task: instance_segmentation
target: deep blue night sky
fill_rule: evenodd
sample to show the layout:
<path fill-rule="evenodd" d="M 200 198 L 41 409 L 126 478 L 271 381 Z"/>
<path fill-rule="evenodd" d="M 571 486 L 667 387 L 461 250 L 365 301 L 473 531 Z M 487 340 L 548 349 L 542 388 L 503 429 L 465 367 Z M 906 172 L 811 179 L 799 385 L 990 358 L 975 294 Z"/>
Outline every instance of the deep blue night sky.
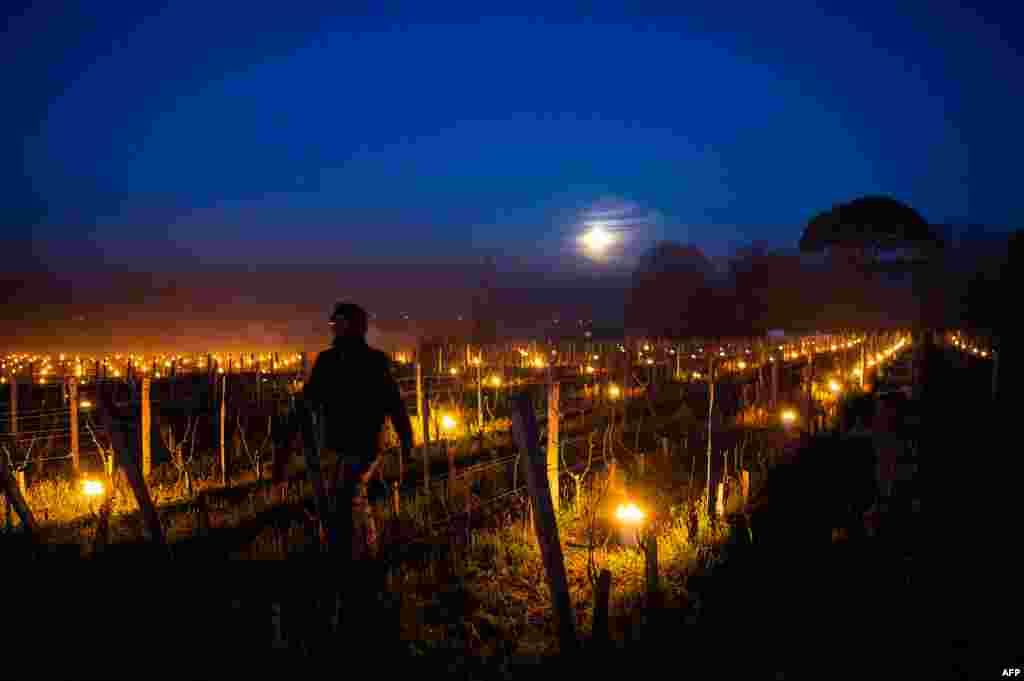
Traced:
<path fill-rule="evenodd" d="M 646 226 L 640 236 L 692 241 L 713 255 L 755 238 L 790 247 L 812 213 L 861 194 L 886 193 L 907 201 L 932 222 L 968 221 L 1014 228 L 1024 217 L 1017 181 L 1024 107 L 1018 89 L 1024 62 L 1018 50 L 1020 22 L 997 3 L 982 12 L 951 8 L 951 3 L 835 3 L 840 12 L 801 3 L 722 3 L 698 16 L 588 15 L 482 19 L 425 8 L 381 16 L 331 16 L 303 3 L 176 3 L 163 11 L 136 3 L 88 3 L 31 7 L 9 18 L 2 42 L 6 102 L 0 120 L 11 141 L 4 155 L 7 166 L 2 219 L 7 238 L 31 235 L 33 252 L 42 262 L 57 262 L 64 254 L 101 253 L 107 263 L 130 262 L 156 268 L 172 253 L 191 253 L 205 262 L 287 263 L 464 258 L 488 249 L 531 258 L 556 250 L 581 211 L 598 204 L 627 204 Z"/>

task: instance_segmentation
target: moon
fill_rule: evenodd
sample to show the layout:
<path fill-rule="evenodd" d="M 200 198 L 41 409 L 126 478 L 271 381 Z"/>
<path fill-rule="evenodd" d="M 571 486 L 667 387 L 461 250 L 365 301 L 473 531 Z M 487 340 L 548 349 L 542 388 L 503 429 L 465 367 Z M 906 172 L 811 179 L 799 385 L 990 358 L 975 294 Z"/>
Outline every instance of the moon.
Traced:
<path fill-rule="evenodd" d="M 589 224 L 587 231 L 581 236 L 580 240 L 584 251 L 592 257 L 598 258 L 606 254 L 610 246 L 614 243 L 615 239 L 614 235 L 610 233 L 604 224 L 598 220 Z"/>

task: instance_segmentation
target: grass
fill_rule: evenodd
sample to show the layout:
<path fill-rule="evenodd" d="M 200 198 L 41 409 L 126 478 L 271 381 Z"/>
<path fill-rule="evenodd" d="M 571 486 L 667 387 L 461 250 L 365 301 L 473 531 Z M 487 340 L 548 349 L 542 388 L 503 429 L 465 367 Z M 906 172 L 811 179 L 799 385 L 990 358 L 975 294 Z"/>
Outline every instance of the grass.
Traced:
<path fill-rule="evenodd" d="M 452 548 L 442 536 L 436 553 L 392 570 L 388 585 L 398 606 L 401 637 L 413 654 L 428 654 L 456 649 L 480 658 L 498 655 L 543 656 L 558 650 L 555 624 L 538 545 L 519 512 L 511 512 L 487 526 L 473 529 L 466 546 Z M 640 476 L 636 457 L 627 450 L 618 456 L 630 495 L 653 513 L 651 521 L 658 537 L 660 586 L 667 604 L 681 606 L 686 602 L 686 576 L 699 569 L 698 560 L 704 549 L 722 544 L 729 528 L 708 518 L 703 500 L 688 498 L 688 489 L 698 496 L 704 488 L 703 483 L 688 484 L 693 463 L 689 453 L 666 458 L 660 449 L 659 433 L 641 429 L 641 439 L 626 431 L 623 438 L 631 450 L 636 441 L 646 453 L 644 476 Z M 593 567 L 612 572 L 610 610 L 613 639 L 622 640 L 626 636 L 624 621 L 646 591 L 645 558 L 638 548 L 619 545 L 613 534 L 612 512 L 620 497 L 598 495 L 604 473 L 590 472 L 577 509 L 564 500 L 558 522 L 568 582 L 579 635 L 589 636 L 593 621 L 594 589 L 586 544 L 596 534 Z M 27 494 L 28 504 L 46 525 L 48 541 L 87 543 L 95 529 L 94 506 L 69 480 L 55 479 L 34 480 Z M 445 518 L 445 509 L 436 496 L 424 496 L 421 485 L 401 499 L 401 512 L 396 516 L 389 496 L 371 506 L 383 543 L 426 535 L 431 522 Z M 151 477 L 151 492 L 156 503 L 165 507 L 161 514 L 170 542 L 195 534 L 197 517 L 186 509 L 188 500 L 172 466 L 158 466 Z M 310 551 L 308 522 L 299 514 L 284 526 L 263 528 L 249 545 L 233 554 L 237 558 L 280 560 Z M 236 526 L 281 503 L 253 487 L 232 499 L 210 496 L 210 519 L 212 528 Z M 138 539 L 142 524 L 132 495 L 122 480 L 117 484 L 111 528 L 111 542 Z M 456 443 L 456 457 L 502 455 L 486 446 L 508 436 L 496 426 L 482 442 L 468 439 Z M 193 481 L 194 492 L 220 488 L 212 457 L 204 457 L 204 467 Z M 310 498 L 309 484 L 291 485 L 285 504 Z M 418 456 L 406 463 L 406 480 L 422 480 Z M 255 481 L 252 471 L 234 474 L 231 485 L 237 489 Z M 305 466 L 299 456 L 289 466 L 289 475 L 302 475 Z M 672 451 L 682 452 L 681 440 L 673 434 Z M 397 475 L 397 465 L 391 460 L 386 474 Z M 593 428 L 604 424 L 599 418 L 587 418 Z M 696 511 L 697 527 L 690 528 L 691 511 Z M 699 480 L 704 470 L 703 463 L 695 468 Z M 629 417 L 636 424 L 640 406 Z M 184 510 L 167 510 L 178 503 Z M 501 502 L 505 511 L 514 505 Z"/>

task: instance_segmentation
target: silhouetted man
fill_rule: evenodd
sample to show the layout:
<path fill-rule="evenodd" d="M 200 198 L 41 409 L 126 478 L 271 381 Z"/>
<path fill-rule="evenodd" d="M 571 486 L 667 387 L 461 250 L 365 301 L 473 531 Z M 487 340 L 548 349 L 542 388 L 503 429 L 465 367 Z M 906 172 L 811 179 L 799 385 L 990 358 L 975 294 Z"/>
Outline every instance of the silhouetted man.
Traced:
<path fill-rule="evenodd" d="M 337 454 L 338 462 L 330 489 L 334 496 L 336 511 L 334 521 L 328 524 L 331 546 L 344 551 L 351 545 L 354 559 L 362 558 L 375 544 L 374 530 L 369 512 L 366 484 L 380 466 L 380 438 L 385 417 L 389 417 L 400 439 L 404 458 L 410 455 L 413 443 L 412 428 L 399 388 L 391 373 L 389 356 L 367 345 L 368 315 L 360 306 L 350 303 L 338 303 L 329 321 L 334 331 L 334 341 L 331 347 L 318 355 L 303 394 L 306 407 L 315 412 L 323 410 L 322 447 Z"/>

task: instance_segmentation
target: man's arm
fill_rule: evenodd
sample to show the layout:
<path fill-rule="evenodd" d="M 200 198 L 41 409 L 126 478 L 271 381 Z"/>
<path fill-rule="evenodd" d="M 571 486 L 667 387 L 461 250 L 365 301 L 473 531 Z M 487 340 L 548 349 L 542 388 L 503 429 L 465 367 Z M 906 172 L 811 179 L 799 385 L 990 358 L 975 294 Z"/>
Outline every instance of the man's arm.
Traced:
<path fill-rule="evenodd" d="M 303 388 L 301 396 L 304 402 L 312 408 L 317 405 L 323 404 L 324 400 L 325 376 L 326 366 L 325 357 L 325 353 L 321 352 L 316 359 L 309 378 Z"/>
<path fill-rule="evenodd" d="M 407 409 L 401 394 L 400 389 L 391 372 L 390 367 L 386 367 L 386 377 L 387 413 L 400 440 L 403 452 L 411 452 L 413 444 L 413 432 Z"/>

